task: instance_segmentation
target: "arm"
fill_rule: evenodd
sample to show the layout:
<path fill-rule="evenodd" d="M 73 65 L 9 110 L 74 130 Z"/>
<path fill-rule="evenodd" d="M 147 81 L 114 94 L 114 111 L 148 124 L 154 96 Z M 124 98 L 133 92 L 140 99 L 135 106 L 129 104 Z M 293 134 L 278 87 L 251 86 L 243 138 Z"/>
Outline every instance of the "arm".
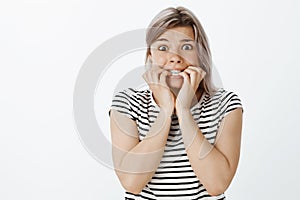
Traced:
<path fill-rule="evenodd" d="M 129 118 L 116 111 L 112 110 L 110 124 L 111 122 L 111 131 L 113 147 L 113 158 L 116 172 L 119 179 L 125 190 L 135 194 L 140 193 L 145 186 L 150 180 L 154 174 L 161 160 L 169 132 L 171 123 L 171 115 L 174 109 L 174 98 L 172 94 L 169 90 L 166 83 L 166 77 L 169 73 L 159 68 L 152 67 L 151 70 L 147 71 L 143 76 L 154 95 L 156 102 L 160 108 L 160 112 L 157 117 L 146 136 L 142 141 L 139 142 L 137 126 L 135 122 Z"/>
<path fill-rule="evenodd" d="M 236 171 L 239 159 L 241 138 L 242 120 L 242 110 L 239 108 L 229 112 L 222 121 L 219 129 L 220 131 L 216 139 L 216 145 L 214 146 L 209 143 L 204 136 L 194 120 L 189 110 L 182 111 L 178 113 L 179 124 L 183 135 L 183 139 L 187 149 L 187 153 L 192 167 L 200 181 L 211 195 L 217 195 L 222 193 L 227 189 L 231 182 Z"/>
<path fill-rule="evenodd" d="M 184 83 L 176 99 L 176 110 L 178 115 L 179 123 L 182 133 L 184 142 L 191 165 L 195 173 L 208 192 L 212 195 L 217 195 L 223 193 L 228 187 L 235 173 L 239 160 L 241 136 L 242 122 L 242 109 L 236 109 L 228 113 L 223 119 L 220 126 L 216 141 L 214 146 L 209 143 L 194 120 L 190 111 L 190 108 L 199 84 L 203 79 L 206 73 L 200 68 L 191 66 L 181 73 L 184 79 Z"/>
<path fill-rule="evenodd" d="M 140 193 L 141 191 L 150 180 L 154 174 L 159 164 L 163 154 L 171 123 L 171 112 L 161 109 L 156 120 L 150 129 L 146 137 L 139 143 L 137 128 L 135 122 L 117 111 L 111 109 L 111 131 L 113 147 L 113 156 L 115 171 L 121 183 L 126 191 L 136 194 Z"/>

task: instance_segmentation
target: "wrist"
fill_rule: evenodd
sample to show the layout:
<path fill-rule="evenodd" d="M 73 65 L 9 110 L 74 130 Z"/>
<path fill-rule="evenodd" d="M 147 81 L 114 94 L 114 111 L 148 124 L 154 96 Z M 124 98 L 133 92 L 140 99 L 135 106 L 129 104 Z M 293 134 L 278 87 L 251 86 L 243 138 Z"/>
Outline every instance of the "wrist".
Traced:
<path fill-rule="evenodd" d="M 172 107 L 160 107 L 160 112 L 162 112 L 167 116 L 171 116 L 174 110 L 174 108 Z"/>
<path fill-rule="evenodd" d="M 177 110 L 176 108 L 176 111 L 178 118 L 184 118 L 186 116 L 191 115 L 191 113 L 190 109 L 186 108 L 181 108 L 183 109 L 179 109 Z"/>

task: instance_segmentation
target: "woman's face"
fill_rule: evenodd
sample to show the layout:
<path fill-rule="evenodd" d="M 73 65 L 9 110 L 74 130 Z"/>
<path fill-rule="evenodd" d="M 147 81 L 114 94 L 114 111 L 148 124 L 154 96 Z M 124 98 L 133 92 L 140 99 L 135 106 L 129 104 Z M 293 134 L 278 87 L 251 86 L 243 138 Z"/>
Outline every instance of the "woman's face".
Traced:
<path fill-rule="evenodd" d="M 169 71 L 174 70 L 183 71 L 189 66 L 199 66 L 198 55 L 193 28 L 189 26 L 185 26 L 183 27 L 177 27 L 170 29 L 166 31 L 160 36 L 155 40 L 151 46 L 151 54 L 150 56 L 152 60 L 152 64 L 160 67 L 164 69 Z M 171 75 L 167 77 L 167 84 L 172 88 L 177 89 L 181 88 L 183 81 L 183 77 L 179 75 Z"/>

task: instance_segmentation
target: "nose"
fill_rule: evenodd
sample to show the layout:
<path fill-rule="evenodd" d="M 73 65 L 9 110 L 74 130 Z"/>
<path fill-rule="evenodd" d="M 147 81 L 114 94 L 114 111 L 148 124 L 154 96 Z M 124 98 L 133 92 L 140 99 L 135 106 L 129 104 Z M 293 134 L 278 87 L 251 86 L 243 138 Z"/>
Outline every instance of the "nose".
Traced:
<path fill-rule="evenodd" d="M 172 53 L 169 58 L 169 63 L 176 64 L 182 64 L 183 63 L 183 59 L 178 54 Z"/>

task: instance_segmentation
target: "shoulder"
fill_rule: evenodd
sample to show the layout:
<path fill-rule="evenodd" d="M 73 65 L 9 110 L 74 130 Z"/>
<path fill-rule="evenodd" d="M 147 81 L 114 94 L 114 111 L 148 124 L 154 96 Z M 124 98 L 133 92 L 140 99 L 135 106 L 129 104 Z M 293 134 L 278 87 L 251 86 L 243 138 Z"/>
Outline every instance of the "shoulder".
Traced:
<path fill-rule="evenodd" d="M 114 93 L 114 97 L 119 97 L 130 98 L 134 98 L 134 99 L 139 97 L 140 96 L 147 96 L 147 90 L 142 90 L 140 91 L 133 88 L 126 88 L 128 89 L 124 89 L 120 91 L 118 91 Z"/>
<path fill-rule="evenodd" d="M 112 100 L 111 109 L 112 109 L 116 110 L 125 115 L 133 120 L 137 120 L 139 110 L 146 105 L 149 100 L 146 99 L 151 99 L 147 96 L 150 96 L 150 92 L 146 90 L 140 91 L 132 88 L 129 88 L 122 90 L 115 93 L 113 98 Z"/>
<path fill-rule="evenodd" d="M 222 102 L 227 101 L 239 101 L 241 104 L 241 99 L 239 97 L 235 92 L 226 90 L 223 88 L 221 88 L 219 89 L 214 92 L 209 96 L 211 98 L 209 99 L 215 100 L 217 99 Z"/>
<path fill-rule="evenodd" d="M 119 91 L 115 93 L 113 101 L 118 100 L 124 99 L 123 100 L 123 101 L 125 100 L 126 102 L 132 105 L 138 105 L 147 104 L 150 100 L 151 94 L 150 90 L 139 90 L 132 88 L 128 88 L 121 91 Z"/>
<path fill-rule="evenodd" d="M 224 88 L 220 88 L 208 96 L 209 102 L 213 102 L 212 105 L 219 105 L 216 107 L 219 107 L 221 112 L 222 109 L 225 113 L 225 115 L 231 111 L 237 108 L 241 108 L 243 110 L 242 102 L 239 96 L 235 92 L 226 90 Z"/>

